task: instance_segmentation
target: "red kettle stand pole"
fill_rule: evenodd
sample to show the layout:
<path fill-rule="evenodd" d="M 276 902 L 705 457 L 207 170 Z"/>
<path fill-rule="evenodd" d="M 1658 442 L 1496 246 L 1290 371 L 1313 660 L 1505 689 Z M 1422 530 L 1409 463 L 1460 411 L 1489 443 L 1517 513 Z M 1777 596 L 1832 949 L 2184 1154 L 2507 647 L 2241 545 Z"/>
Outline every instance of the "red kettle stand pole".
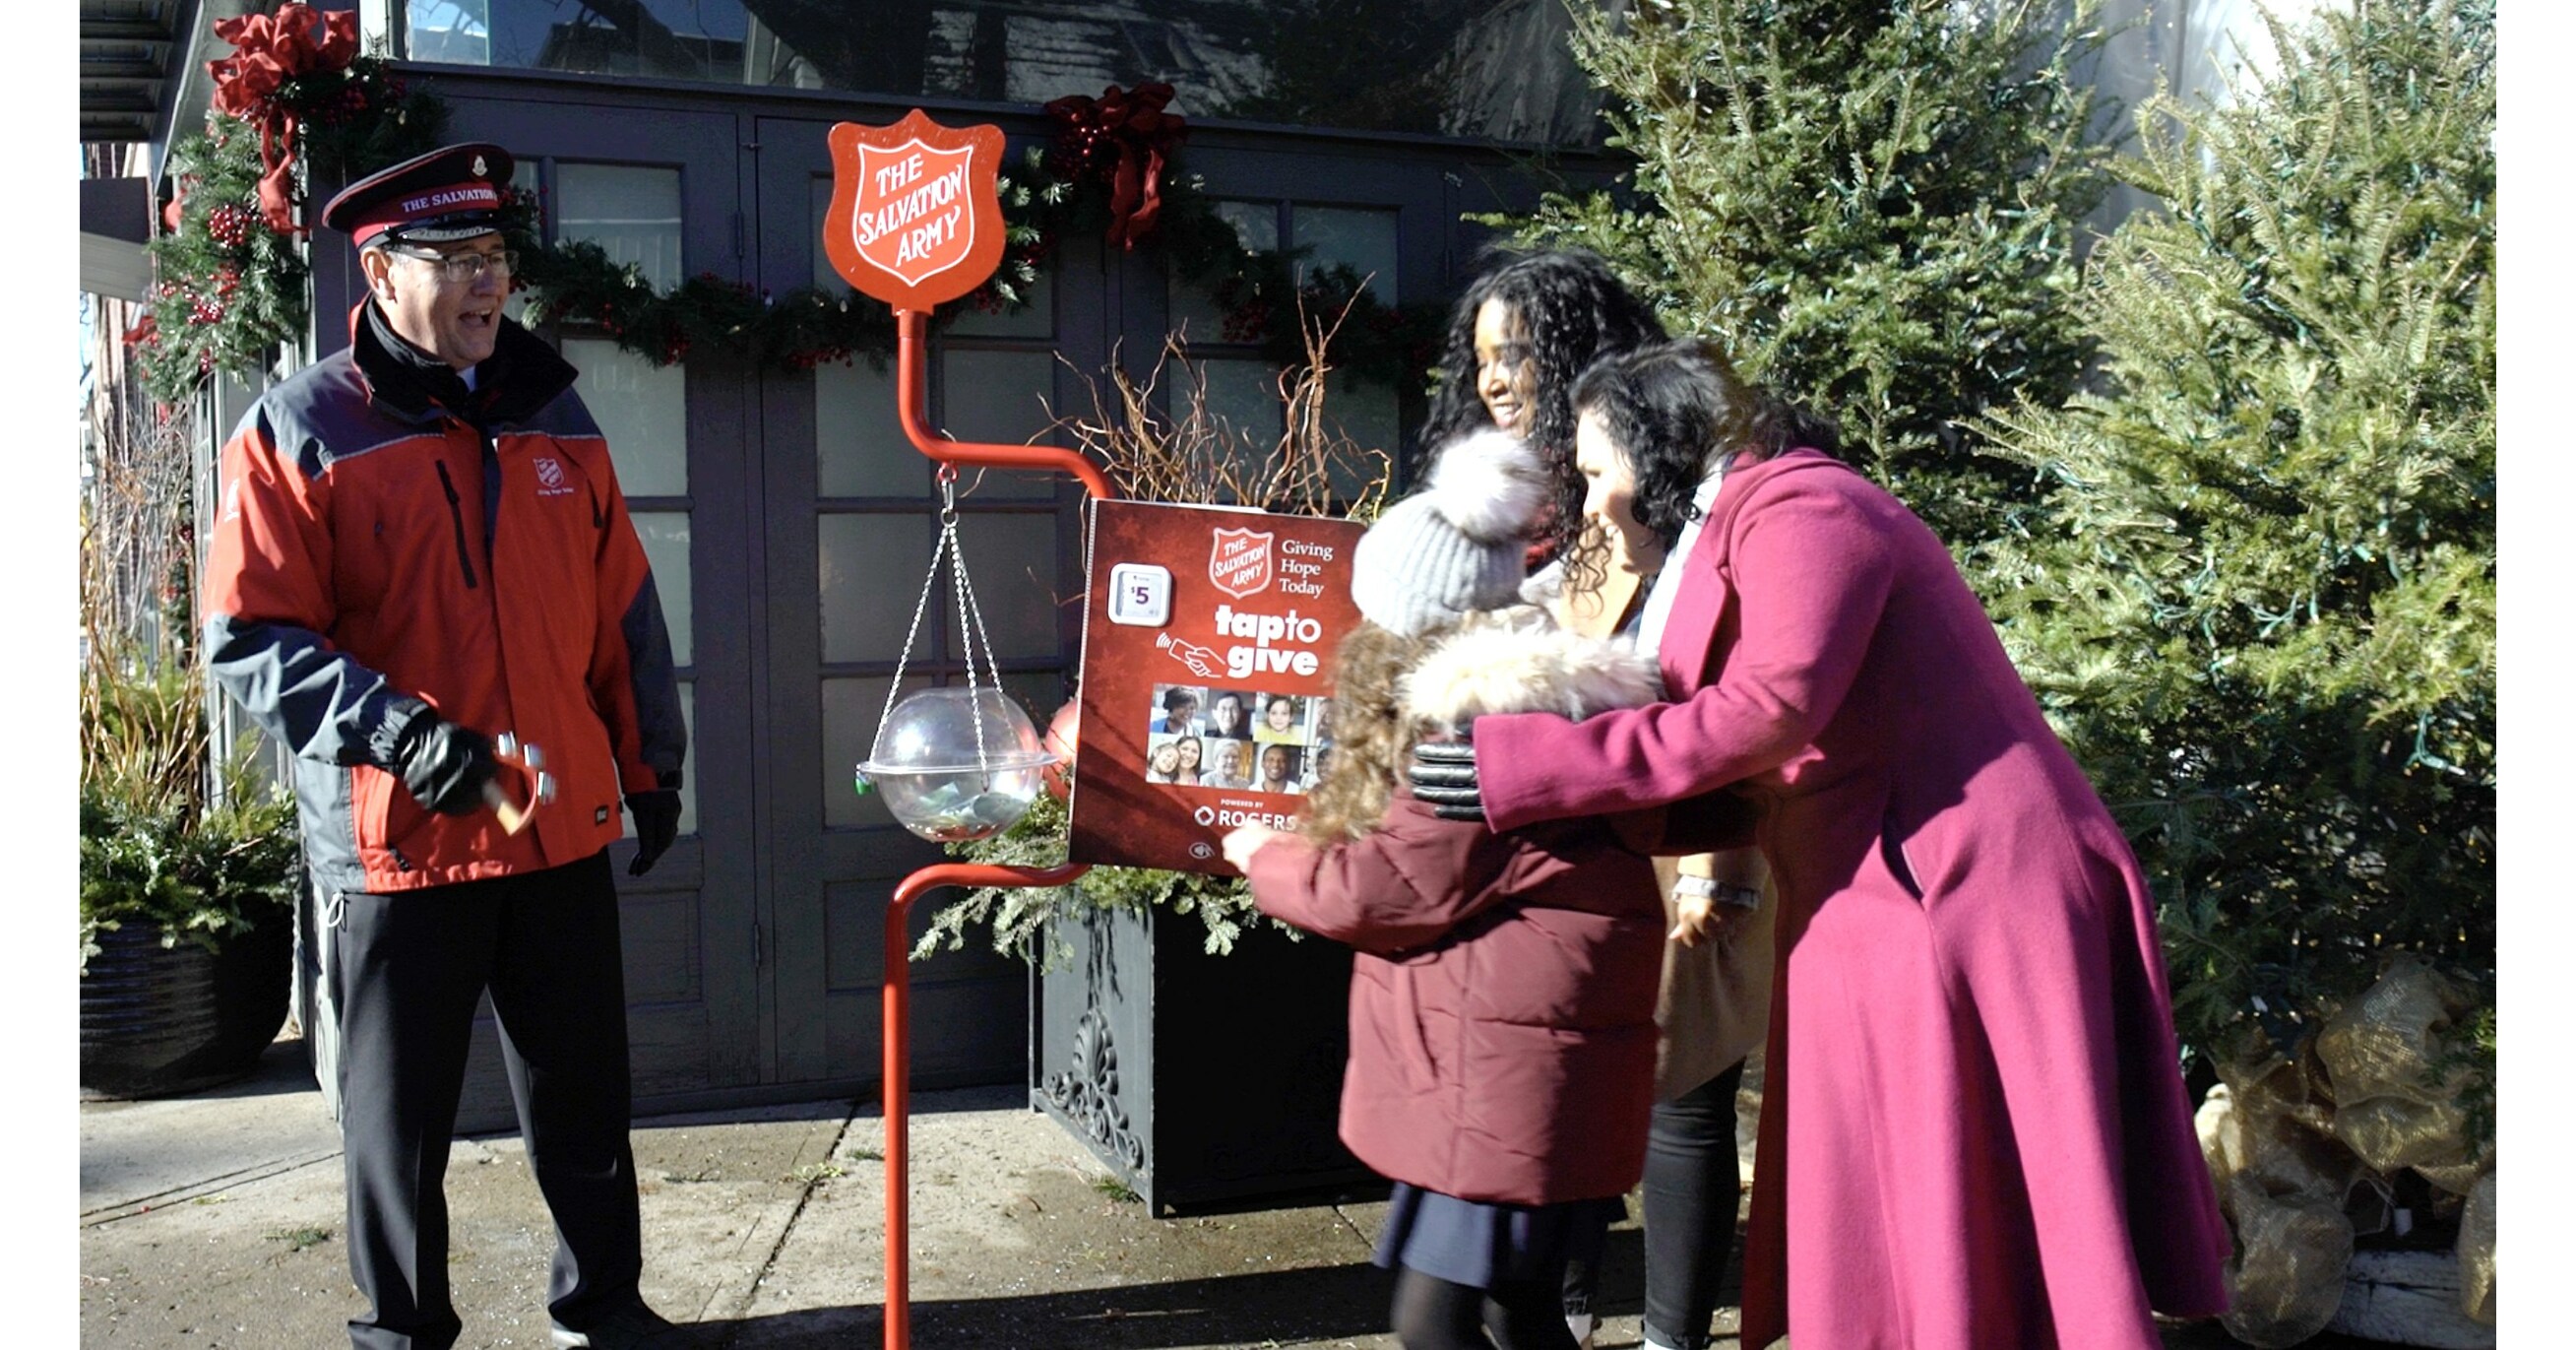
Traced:
<path fill-rule="evenodd" d="M 910 1350 L 908 1170 L 910 908 L 922 894 L 940 887 L 1049 887 L 1067 884 L 1090 870 L 1085 863 L 1043 869 L 980 864 L 940 863 L 912 872 L 897 886 L 886 910 L 883 947 L 882 1088 L 886 1206 L 884 1303 L 884 1344 L 888 1350 Z M 932 432 L 926 424 L 924 350 L 927 314 L 898 308 L 898 417 L 914 447 L 940 464 L 1059 470 L 1073 474 L 1095 500 L 1114 496 L 1104 472 L 1077 452 L 1057 447 L 960 442 Z"/>

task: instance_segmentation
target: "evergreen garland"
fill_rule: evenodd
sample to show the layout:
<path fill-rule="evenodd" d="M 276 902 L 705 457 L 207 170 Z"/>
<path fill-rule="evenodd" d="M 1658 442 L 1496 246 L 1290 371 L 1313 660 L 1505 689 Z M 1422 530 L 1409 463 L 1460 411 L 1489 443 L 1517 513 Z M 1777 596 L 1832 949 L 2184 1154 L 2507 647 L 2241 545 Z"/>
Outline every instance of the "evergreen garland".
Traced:
<path fill-rule="evenodd" d="M 1229 955 L 1248 925 L 1265 925 L 1295 940 L 1305 936 L 1296 928 L 1258 913 L 1244 878 L 1158 869 L 1094 865 L 1075 882 L 1061 887 L 977 887 L 938 909 L 910 956 L 922 960 L 940 951 L 962 949 L 969 926 L 989 924 L 993 950 L 1043 969 L 1058 968 L 1071 951 L 1054 926 L 1091 909 L 1140 913 L 1153 906 L 1199 917 L 1206 931 L 1202 949 L 1210 955 Z M 994 838 L 944 845 L 948 856 L 982 865 L 1051 869 L 1065 864 L 1069 838 L 1068 807 L 1052 794 L 1041 794 L 1019 821 Z"/>
<path fill-rule="evenodd" d="M 770 369 L 799 370 L 863 355 L 880 369 L 895 350 L 896 327 L 888 308 L 848 287 L 801 287 L 776 295 L 705 272 L 663 294 L 634 266 L 616 263 L 601 247 L 581 240 L 547 245 L 529 204 L 526 219 L 512 231 L 532 322 L 558 321 L 592 328 L 655 364 L 670 364 L 694 349 L 723 350 Z M 1312 266 L 1305 250 L 1249 250 L 1207 201 L 1194 178 L 1167 169 L 1152 246 L 1164 251 L 1178 279 L 1204 289 L 1228 316 L 1218 341 L 1256 345 L 1263 358 L 1282 365 L 1302 364 L 1306 355 L 1297 315 L 1301 299 L 1308 316 L 1349 313 L 1332 347 L 1335 369 L 1399 389 L 1416 380 L 1435 358 L 1446 315 L 1435 305 L 1388 306 L 1366 289 L 1367 279 L 1345 265 Z M 1045 150 L 1033 147 L 996 185 L 1007 232 L 1003 260 L 983 286 L 933 313 L 933 326 L 944 326 L 966 312 L 1018 312 L 1062 239 L 1104 229 L 1110 198 L 1105 182 L 1051 178 Z"/>
<path fill-rule="evenodd" d="M 2184 1040 L 2222 1062 L 2269 1039 L 2283 1052 L 2398 953 L 2421 954 L 2486 998 L 2482 1040 L 2491 1057 L 2496 893 L 2496 86 L 2493 0 L 2362 0 L 2293 29 L 2273 24 L 2280 70 L 2218 110 L 2163 99 L 2140 112 L 2143 154 L 2120 171 L 2163 205 L 2131 218 L 2097 253 L 2081 312 L 2104 357 L 2104 386 L 2059 408 L 2033 403 L 1997 420 L 2003 448 L 2053 485 L 2043 523 L 1998 555 L 1990 586 L 2016 658 L 2130 832 L 2156 889 Z"/>

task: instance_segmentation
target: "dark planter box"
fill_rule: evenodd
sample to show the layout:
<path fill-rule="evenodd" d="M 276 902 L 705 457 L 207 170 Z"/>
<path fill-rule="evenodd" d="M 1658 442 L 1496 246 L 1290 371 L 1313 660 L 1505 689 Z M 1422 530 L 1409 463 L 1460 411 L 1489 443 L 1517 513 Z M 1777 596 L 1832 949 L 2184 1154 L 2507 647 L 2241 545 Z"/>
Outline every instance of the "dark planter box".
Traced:
<path fill-rule="evenodd" d="M 1382 1189 L 1385 1185 L 1338 1142 L 1337 1117 L 1347 1046 L 1348 948 L 1315 937 L 1296 942 L 1268 927 L 1248 928 L 1229 955 L 1208 955 L 1199 918 L 1156 910 L 1143 914 L 1097 910 L 1058 931 L 1074 955 L 1067 964 L 1032 976 L 1030 1056 L 1031 1105 L 1056 1118 L 1157 1213 L 1195 1208 L 1245 1208 Z"/>
<path fill-rule="evenodd" d="M 164 950 L 158 926 L 133 923 L 97 935 L 102 951 L 90 959 L 80 982 L 80 1080 L 85 1096 L 121 1099 L 180 1095 L 237 1079 L 252 1071 L 285 1022 L 289 1004 L 293 934 L 290 914 L 282 909 L 250 931 L 234 935 L 212 955 L 189 940 Z"/>

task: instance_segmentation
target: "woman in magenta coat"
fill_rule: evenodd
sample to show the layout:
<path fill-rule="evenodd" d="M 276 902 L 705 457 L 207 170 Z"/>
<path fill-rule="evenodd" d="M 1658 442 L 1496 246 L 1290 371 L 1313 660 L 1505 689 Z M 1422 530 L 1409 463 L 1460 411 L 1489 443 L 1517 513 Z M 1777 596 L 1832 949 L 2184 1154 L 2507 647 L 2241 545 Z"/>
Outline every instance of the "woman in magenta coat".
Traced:
<path fill-rule="evenodd" d="M 1742 1342 L 1750 1349 L 1788 1334 L 1809 1350 L 1970 1350 L 2067 1346 L 2154 1350 L 2152 1310 L 2197 1317 L 2222 1311 L 2227 1240 L 2184 1093 L 2150 894 L 2125 839 L 2045 720 L 1941 541 L 1889 494 L 1817 448 L 1817 424 L 1741 383 L 1712 352 L 1678 343 L 1603 362 L 1577 384 L 1579 455 L 1633 479 L 1611 505 L 1672 548 L 1646 618 L 1673 701 L 1574 721 L 1542 712 L 1476 718 L 1466 764 L 1454 748 L 1419 746 L 1412 775 L 1417 794 L 1453 812 L 1477 804 L 1496 831 L 1731 792 L 1750 800 L 1781 903 L 1764 1109 L 1746 1261 Z"/>

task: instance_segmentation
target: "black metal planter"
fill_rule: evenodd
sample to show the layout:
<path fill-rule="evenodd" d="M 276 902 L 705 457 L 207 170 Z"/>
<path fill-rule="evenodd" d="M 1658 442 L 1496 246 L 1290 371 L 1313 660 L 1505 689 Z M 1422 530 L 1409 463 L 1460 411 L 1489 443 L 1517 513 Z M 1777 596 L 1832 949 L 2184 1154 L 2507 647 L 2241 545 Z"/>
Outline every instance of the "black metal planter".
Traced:
<path fill-rule="evenodd" d="M 1248 928 L 1229 955 L 1208 955 L 1198 917 L 1152 912 L 1095 911 L 1059 934 L 1074 951 L 1070 963 L 1032 978 L 1031 1104 L 1056 1118 L 1157 1213 L 1380 1189 L 1385 1184 L 1340 1145 L 1336 1124 L 1347 1043 L 1348 949 L 1318 938 L 1294 941 L 1268 927 Z"/>
<path fill-rule="evenodd" d="M 158 926 L 132 923 L 96 936 L 102 952 L 91 958 L 80 982 L 80 1079 L 84 1096 L 120 1099 L 177 1095 L 225 1083 L 250 1073 L 285 1021 L 288 1009 L 293 931 L 288 913 L 282 911 L 250 932 L 233 935 L 215 955 L 187 940 L 164 950 Z"/>

